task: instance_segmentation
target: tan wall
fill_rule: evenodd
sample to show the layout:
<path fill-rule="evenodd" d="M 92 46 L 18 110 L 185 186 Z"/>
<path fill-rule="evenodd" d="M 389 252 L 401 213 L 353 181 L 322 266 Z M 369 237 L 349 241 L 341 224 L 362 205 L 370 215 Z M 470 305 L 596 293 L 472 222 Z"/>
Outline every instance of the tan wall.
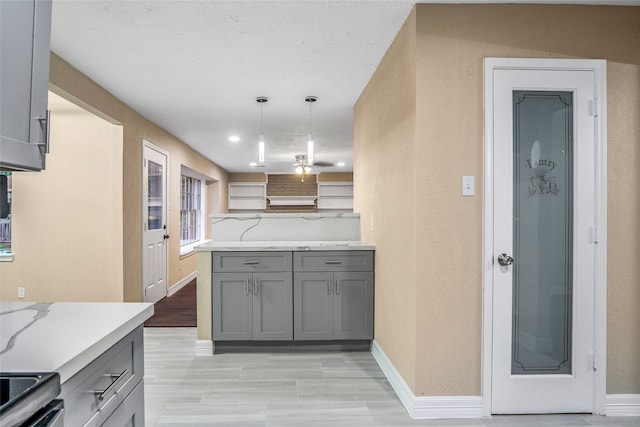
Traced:
<path fill-rule="evenodd" d="M 53 53 L 51 59 L 50 81 L 54 91 L 86 108 L 123 125 L 124 132 L 123 145 L 123 180 L 124 184 L 123 197 L 123 292 L 125 301 L 140 301 L 142 297 L 142 214 L 141 210 L 142 184 L 141 164 L 142 160 L 142 140 L 145 139 L 169 152 L 169 222 L 168 226 L 170 238 L 169 243 L 169 287 L 196 270 L 196 256 L 191 256 L 181 259 L 179 252 L 179 177 L 182 164 L 219 182 L 212 187 L 208 187 L 208 212 L 227 212 L 227 172 L 202 156 L 161 128 L 146 119 Z"/>
<path fill-rule="evenodd" d="M 381 132 L 378 111 L 386 107 L 380 105 L 399 84 L 386 57 L 357 103 L 355 119 L 355 185 L 357 206 L 363 217 L 363 239 L 376 242 L 376 289 L 384 291 L 397 283 L 396 274 L 405 274 L 406 267 L 395 263 L 398 251 L 406 252 L 406 243 L 390 240 L 384 242 L 380 223 L 376 217 L 377 232 L 368 233 L 368 218 L 376 214 L 376 204 L 365 202 L 375 188 L 358 185 L 367 177 L 377 174 L 393 179 L 399 176 L 418 187 L 411 213 L 415 222 L 416 242 L 410 257 L 415 266 L 413 318 L 406 319 L 407 327 L 416 329 L 413 345 L 404 345 L 407 353 L 396 351 L 396 341 L 382 332 L 400 325 L 394 314 L 407 308 L 404 301 L 381 302 L 383 294 L 376 294 L 376 338 L 416 395 L 479 395 L 481 376 L 481 293 L 483 133 L 483 57 L 554 57 L 603 58 L 607 60 L 608 110 L 608 302 L 607 394 L 640 393 L 640 312 L 637 308 L 640 299 L 640 194 L 634 188 L 640 177 L 640 8 L 626 7 L 539 5 L 420 5 L 416 8 L 416 93 L 403 101 L 409 105 L 417 95 L 416 111 L 406 111 L 405 121 L 416 118 L 414 152 L 418 168 L 380 171 L 380 163 L 388 160 L 370 139 Z M 462 175 L 475 175 L 477 196 L 468 199 L 459 196 Z M 387 58 L 413 47 L 411 41 L 399 37 L 388 53 Z M 375 187 L 376 198 L 394 197 L 398 187 L 383 185 Z M 402 137 L 387 137 L 383 143 L 399 150 L 407 143 Z M 397 207 L 385 202 L 382 214 L 395 215 Z M 392 264 L 391 271 L 383 275 L 377 270 Z M 415 378 L 409 369 L 415 358 Z M 401 220 L 391 222 L 402 230 Z"/>
<path fill-rule="evenodd" d="M 375 324 L 375 338 L 409 386 L 415 389 L 416 347 L 416 257 L 415 252 L 416 234 L 415 129 L 416 122 L 415 49 L 415 13 L 411 13 L 355 106 L 354 115 L 354 211 L 361 214 L 362 240 L 376 244 L 375 274 L 376 278 Z"/>
<path fill-rule="evenodd" d="M 228 182 L 254 182 L 267 183 L 267 174 L 263 173 L 229 173 L 228 178 Z"/>
<path fill-rule="evenodd" d="M 349 182 L 353 181 L 353 172 L 322 172 L 317 175 L 317 182 Z"/>
<path fill-rule="evenodd" d="M 27 301 L 123 301 L 122 239 L 122 127 L 110 123 L 64 100 L 55 100 L 56 96 L 50 93 L 51 125 L 51 148 L 47 159 L 46 170 L 40 173 L 13 173 L 13 192 L 12 221 L 14 262 L 0 262 L 0 300 L 17 300 L 18 287 L 25 287 Z"/>

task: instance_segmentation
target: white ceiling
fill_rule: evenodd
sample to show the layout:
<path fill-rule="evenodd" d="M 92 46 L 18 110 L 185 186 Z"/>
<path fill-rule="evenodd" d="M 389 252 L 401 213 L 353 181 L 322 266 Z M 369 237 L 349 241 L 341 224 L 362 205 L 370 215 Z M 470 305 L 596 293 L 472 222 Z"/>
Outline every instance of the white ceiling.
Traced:
<path fill-rule="evenodd" d="M 311 107 L 311 131 L 316 144 L 316 160 L 335 163 L 344 162 L 346 166 L 314 169 L 329 171 L 352 171 L 353 106 L 415 3 L 409 0 L 283 0 L 279 1 L 159 0 L 53 0 L 52 50 L 134 109 L 230 172 L 291 172 L 295 154 L 304 154 L 309 130 L 309 106 L 303 99 L 311 94 L 319 98 Z M 260 131 L 260 107 L 255 100 L 259 95 L 270 98 L 264 106 L 264 134 L 266 141 L 265 168 L 250 167 L 249 163 L 257 160 L 257 142 Z M 639 4 L 640 0 L 534 0 L 533 3 Z M 461 2 L 481 3 L 485 0 L 420 0 L 424 2 L 456 3 Z M 227 138 L 233 134 L 240 136 L 240 142 L 232 143 Z M 528 2 L 521 0 L 492 0 L 496 2 Z"/>
<path fill-rule="evenodd" d="M 327 171 L 352 171 L 353 106 L 415 3 L 411 1 L 191 1 L 83 1 L 53 0 L 52 50 L 134 109 L 230 172 L 291 172 L 295 154 L 305 153 L 309 127 L 309 105 L 303 99 L 310 94 L 319 98 L 311 107 L 311 131 L 316 144 L 316 161 L 344 162 L 346 166 L 317 169 Z M 257 142 L 260 131 L 260 106 L 254 99 L 266 95 L 270 101 L 264 105 L 264 134 L 266 142 L 265 168 L 250 167 L 249 163 L 257 160 Z M 232 143 L 227 138 L 233 134 L 240 136 L 240 142 Z"/>

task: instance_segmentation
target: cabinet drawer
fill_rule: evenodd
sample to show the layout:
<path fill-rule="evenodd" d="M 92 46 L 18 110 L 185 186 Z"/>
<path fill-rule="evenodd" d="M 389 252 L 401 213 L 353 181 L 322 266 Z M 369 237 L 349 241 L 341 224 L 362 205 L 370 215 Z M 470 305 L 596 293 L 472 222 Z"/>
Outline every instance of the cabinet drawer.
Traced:
<path fill-rule="evenodd" d="M 139 327 L 93 361 L 62 385 L 62 396 L 65 406 L 65 424 L 73 426 L 100 426 L 141 381 L 144 375 L 143 342 L 143 328 Z"/>
<path fill-rule="evenodd" d="M 117 408 L 100 427 L 142 427 L 145 425 L 144 408 L 144 384 L 142 380 L 129 395 Z"/>
<path fill-rule="evenodd" d="M 292 252 L 219 252 L 213 254 L 213 272 L 253 272 L 276 271 L 291 271 L 292 267 Z"/>
<path fill-rule="evenodd" d="M 373 251 L 323 251 L 321 252 L 294 252 L 294 268 L 296 272 L 301 271 L 373 271 Z"/>

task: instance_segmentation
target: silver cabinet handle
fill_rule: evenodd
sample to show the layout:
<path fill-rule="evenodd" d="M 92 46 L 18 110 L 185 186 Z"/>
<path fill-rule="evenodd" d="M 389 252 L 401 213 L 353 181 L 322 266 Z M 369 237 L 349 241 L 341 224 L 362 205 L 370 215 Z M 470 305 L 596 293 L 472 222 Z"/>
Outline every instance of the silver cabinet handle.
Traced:
<path fill-rule="evenodd" d="M 249 278 L 245 279 L 245 295 L 249 295 L 249 279 L 247 279 Z"/>
<path fill-rule="evenodd" d="M 498 256 L 498 261 L 499 265 L 504 266 L 508 266 L 512 264 L 513 264 L 514 260 L 512 257 L 504 253 L 503 253 Z"/>
<path fill-rule="evenodd" d="M 254 280 L 254 287 L 253 292 L 254 290 L 254 295 L 258 295 L 259 290 L 258 288 L 259 284 L 259 280 L 255 279 Z"/>
<path fill-rule="evenodd" d="M 113 381 L 105 390 L 99 391 L 100 390 L 94 391 L 94 395 L 98 395 L 98 398 L 101 402 L 108 395 L 118 387 L 120 383 L 122 383 L 127 376 L 129 372 L 128 368 L 119 374 L 111 374 Z"/>
<path fill-rule="evenodd" d="M 325 264 L 330 265 L 338 265 L 342 264 L 342 261 L 336 260 L 329 260 L 325 261 Z"/>
<path fill-rule="evenodd" d="M 260 261 L 247 261 L 242 263 L 244 264 L 242 265 L 256 265 L 260 264 Z"/>
<path fill-rule="evenodd" d="M 331 295 L 332 294 L 331 289 L 332 287 L 331 280 L 327 280 L 326 282 L 327 286 L 328 295 Z"/>
<path fill-rule="evenodd" d="M 44 118 L 38 118 L 39 123 L 42 128 L 44 135 L 44 152 L 49 154 L 50 136 L 50 125 L 51 111 L 47 110 Z"/>
<path fill-rule="evenodd" d="M 340 286 L 340 279 L 337 278 L 335 279 L 336 283 L 336 289 L 335 294 L 338 295 L 339 295 L 341 291 Z"/>

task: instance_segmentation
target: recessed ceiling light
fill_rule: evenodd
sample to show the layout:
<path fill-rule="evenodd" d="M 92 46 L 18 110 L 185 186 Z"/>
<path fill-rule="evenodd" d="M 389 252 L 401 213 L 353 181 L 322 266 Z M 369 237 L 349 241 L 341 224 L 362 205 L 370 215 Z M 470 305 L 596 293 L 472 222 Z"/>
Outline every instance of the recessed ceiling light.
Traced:
<path fill-rule="evenodd" d="M 228 138 L 230 142 L 238 142 L 240 141 L 240 137 L 236 135 L 230 135 L 232 136 L 228 136 L 230 137 Z"/>
<path fill-rule="evenodd" d="M 253 167 L 257 166 L 257 163 L 255 162 L 251 162 L 249 165 Z"/>
<path fill-rule="evenodd" d="M 345 165 L 345 163 L 344 162 L 341 162 L 337 163 L 337 166 L 340 167 L 344 167 Z"/>

